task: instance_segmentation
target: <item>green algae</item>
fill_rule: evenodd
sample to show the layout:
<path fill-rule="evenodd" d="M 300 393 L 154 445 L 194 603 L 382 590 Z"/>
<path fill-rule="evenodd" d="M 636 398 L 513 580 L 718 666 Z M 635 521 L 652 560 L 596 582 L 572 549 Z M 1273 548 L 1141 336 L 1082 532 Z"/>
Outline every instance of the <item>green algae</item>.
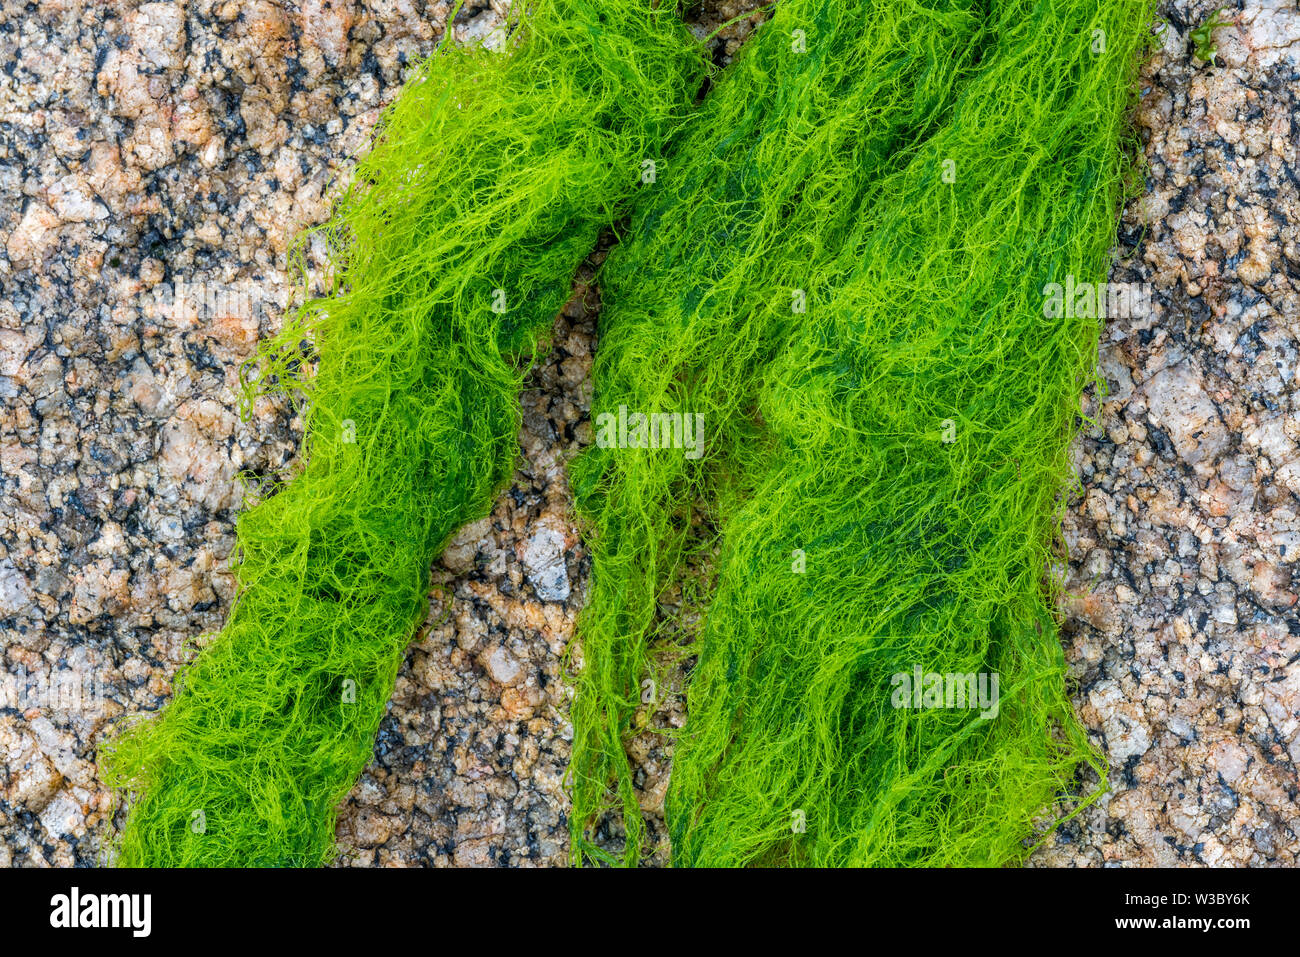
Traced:
<path fill-rule="evenodd" d="M 332 295 L 306 303 L 263 348 L 248 377 L 249 400 L 266 391 L 300 391 L 307 397 L 303 471 L 237 520 L 238 595 L 224 628 L 178 678 L 174 697 L 160 715 L 120 733 L 101 750 L 106 781 L 135 792 L 117 859 L 124 865 L 320 865 L 334 853 L 335 810 L 367 763 L 406 647 L 426 613 L 430 564 L 459 525 L 486 514 L 517 458 L 517 394 L 530 357 L 569 294 L 574 271 L 640 184 L 644 160 L 653 159 L 694 97 L 706 66 L 678 18 L 645 0 L 538 0 L 503 52 L 446 47 L 419 68 L 385 116 L 376 146 L 358 166 L 355 183 L 321 231 L 335 265 Z M 299 343 L 310 338 L 319 360 L 310 374 Z"/>
<path fill-rule="evenodd" d="M 793 0 L 781 5 L 714 90 L 604 269 L 593 416 L 624 408 L 705 416 L 707 447 L 698 461 L 662 449 L 590 448 L 573 468 L 579 511 L 591 523 L 592 599 L 579 625 L 584 660 L 575 705 L 573 859 L 606 859 L 595 832 L 611 812 L 622 815 L 625 864 L 641 860 L 644 831 L 627 745 L 642 729 L 637 691 L 666 657 L 680 656 L 687 625 L 659 611 L 704 561 L 715 569 L 689 684 L 687 725 L 676 737 L 666 811 L 674 864 L 997 865 L 1023 859 L 1043 820 L 1095 797 L 1078 783 L 1086 766 L 1105 778 L 1103 765 L 1070 710 L 1048 566 L 1059 554 L 1059 517 L 1082 388 L 1092 377 L 1099 320 L 1046 318 L 1042 290 L 1050 282 L 1104 279 L 1130 153 L 1125 133 L 1139 53 L 1147 42 L 1148 4 L 1126 0 L 856 3 Z M 895 680 L 919 667 L 928 673 L 999 676 L 1001 701 L 993 718 L 965 708 L 896 707 Z"/>
<path fill-rule="evenodd" d="M 1105 769 L 1069 710 L 1055 612 L 1059 512 L 1081 391 L 1091 374 L 1099 321 L 1043 315 L 1045 283 L 1104 278 L 1126 163 L 1124 121 L 1149 11 L 1144 0 L 782 1 L 693 117 L 686 118 L 706 68 L 673 13 L 631 0 L 540 0 L 502 53 L 445 49 L 420 68 L 396 102 L 323 237 L 336 268 L 332 295 L 306 304 L 254 362 L 247 395 L 301 391 L 307 397 L 303 472 L 239 518 L 239 596 L 224 629 L 180 676 L 172 703 L 104 748 L 105 778 L 136 793 L 118 858 L 125 865 L 317 865 L 332 855 L 335 810 L 366 763 L 406 645 L 427 610 L 428 567 L 457 527 L 486 513 L 514 464 L 518 387 L 584 256 L 640 193 L 629 231 L 605 267 L 593 416 L 630 410 L 705 416 L 705 456 L 670 449 L 592 447 L 571 474 L 593 554 L 592 600 L 581 618 L 572 779 L 574 860 L 608 860 L 592 833 L 610 812 L 623 815 L 625 864 L 640 861 L 645 837 L 629 749 L 644 681 L 666 656 L 696 653 L 686 727 L 676 744 L 667 810 L 675 864 L 1001 864 L 1022 858 L 1043 824 L 1082 799 L 1080 772 Z M 915 671 L 999 676 L 997 710 L 897 707 L 895 678 Z M 695 644 L 660 609 L 680 590 L 704 619 Z M 313 373 L 304 362 L 304 338 L 320 357 Z"/>

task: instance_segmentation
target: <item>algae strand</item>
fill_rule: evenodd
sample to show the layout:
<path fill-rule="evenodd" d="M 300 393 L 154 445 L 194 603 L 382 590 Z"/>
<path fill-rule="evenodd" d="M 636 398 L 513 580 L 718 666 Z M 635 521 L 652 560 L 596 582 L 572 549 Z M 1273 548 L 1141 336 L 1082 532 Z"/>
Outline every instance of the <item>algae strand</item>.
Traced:
<path fill-rule="evenodd" d="M 619 409 L 705 415 L 707 451 L 696 461 L 660 448 L 590 448 L 573 468 L 580 511 L 591 524 L 592 600 L 579 625 L 585 665 L 575 703 L 573 857 L 602 859 L 593 831 L 611 811 L 623 813 L 626 864 L 639 861 L 644 831 L 628 754 L 639 685 L 664 649 L 679 655 L 685 625 L 663 621 L 660 601 L 707 559 L 718 582 L 704 602 L 684 729 L 677 736 L 665 809 L 675 865 L 999 865 L 1023 858 L 1041 826 L 1089 795 L 1078 783 L 1084 768 L 1104 769 L 1069 707 L 1050 566 L 1082 388 L 1091 378 L 1100 323 L 1096 317 L 1048 318 L 1042 304 L 1047 283 L 1105 279 L 1127 162 L 1125 123 L 1150 13 L 1146 0 L 915 0 L 886 4 L 794 0 L 782 4 L 719 84 L 667 162 L 674 175 L 639 203 L 629 234 L 604 267 L 593 416 Z M 930 674 L 999 678 L 997 708 L 917 707 L 897 698 L 896 676 Z"/>
<path fill-rule="evenodd" d="M 575 269 L 639 186 L 643 161 L 655 156 L 695 94 L 706 67 L 680 21 L 648 0 L 536 0 L 500 52 L 446 45 L 416 70 L 384 117 L 377 141 L 329 222 L 315 234 L 327 242 L 334 268 L 332 294 L 308 302 L 261 351 L 248 376 L 248 398 L 279 390 L 306 394 L 304 468 L 279 491 L 246 510 L 237 521 L 237 597 L 223 629 L 181 674 L 162 714 L 125 730 L 101 749 L 106 780 L 135 792 L 118 853 L 121 865 L 320 865 L 333 854 L 336 809 L 368 762 L 406 645 L 426 614 L 430 564 L 456 528 L 487 513 L 517 456 L 517 394 L 529 358 L 566 299 Z M 306 338 L 319 357 L 312 372 L 299 345 Z"/>

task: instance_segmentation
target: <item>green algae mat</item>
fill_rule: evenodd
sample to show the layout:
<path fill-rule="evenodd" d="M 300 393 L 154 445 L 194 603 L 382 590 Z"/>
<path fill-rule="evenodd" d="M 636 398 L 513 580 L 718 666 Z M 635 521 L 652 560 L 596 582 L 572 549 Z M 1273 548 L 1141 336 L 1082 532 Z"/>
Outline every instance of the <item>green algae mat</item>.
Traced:
<path fill-rule="evenodd" d="M 539 0 L 517 14 L 503 51 L 439 49 L 405 85 L 323 234 L 335 263 L 332 293 L 306 302 L 246 370 L 247 399 L 278 390 L 305 398 L 304 468 L 282 488 L 249 506 L 238 521 L 238 595 L 225 626 L 183 672 L 164 711 L 123 728 L 101 751 L 105 779 L 130 793 L 118 863 L 148 866 L 320 865 L 333 857 L 335 811 L 368 761 L 406 646 L 426 614 L 430 565 L 460 525 L 486 515 L 517 457 L 518 392 L 582 261 L 610 228 L 619 241 L 605 264 L 592 416 L 601 438 L 572 464 L 571 481 L 593 559 L 590 602 L 579 620 L 570 813 L 573 861 L 639 863 L 648 849 L 627 742 L 638 732 L 644 682 L 665 662 L 690 657 L 687 725 L 676 734 L 666 812 L 673 863 L 683 865 L 999 865 L 1020 860 L 1053 825 L 1091 798 L 1084 772 L 1106 770 L 1070 710 L 1056 608 L 1059 523 L 1083 388 L 1091 381 L 1101 319 L 1044 307 L 1045 288 L 1106 279 L 1117 216 L 1138 155 L 1127 125 L 1151 14 L 1147 0 L 781 0 L 728 70 L 716 75 L 674 11 L 646 0 Z M 621 819 L 622 857 L 600 848 L 594 834 L 612 816 Z M 667 593 L 690 596 L 692 633 L 661 610 Z"/>

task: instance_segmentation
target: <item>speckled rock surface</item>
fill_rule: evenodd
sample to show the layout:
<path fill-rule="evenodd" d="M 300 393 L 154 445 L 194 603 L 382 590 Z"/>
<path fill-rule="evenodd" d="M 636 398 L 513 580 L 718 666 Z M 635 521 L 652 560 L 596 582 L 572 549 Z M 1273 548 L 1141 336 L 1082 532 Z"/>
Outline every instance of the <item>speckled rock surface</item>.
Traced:
<path fill-rule="evenodd" d="M 412 0 L 100 4 L 3 2 L 0 26 L 0 250 L 0 866 L 96 863 L 112 797 L 95 775 L 95 745 L 115 718 L 160 707 L 178 663 L 223 620 L 233 594 L 227 565 L 241 496 L 237 473 L 278 474 L 293 462 L 301 432 L 291 407 L 264 399 L 242 423 L 237 396 L 239 365 L 278 325 L 291 287 L 286 254 L 298 229 L 320 220 L 408 65 L 434 47 L 450 4 Z M 1300 14 L 1281 0 L 1253 0 L 1217 33 L 1218 67 L 1193 60 L 1186 36 L 1211 7 L 1170 3 L 1164 50 L 1149 63 L 1139 121 L 1151 164 L 1146 194 L 1127 207 L 1117 279 L 1152 284 L 1153 314 L 1109 323 L 1100 362 L 1111 389 L 1077 448 L 1084 493 L 1070 508 L 1067 655 L 1079 684 L 1077 707 L 1113 762 L 1111 793 L 1035 854 L 1036 865 L 1296 863 L 1300 737 L 1300 631 L 1295 610 L 1300 533 L 1300 443 L 1294 378 L 1300 338 L 1297 147 Z M 586 595 L 588 561 L 570 509 L 563 464 L 592 438 L 586 416 L 599 296 L 590 283 L 585 269 L 525 396 L 520 469 L 491 516 L 463 530 L 436 568 L 430 619 L 412 646 L 371 764 L 339 814 L 340 865 L 562 865 L 568 853 L 564 781 L 569 747 L 563 653 Z M 658 815 L 671 763 L 661 737 L 643 733 L 634 743 L 646 813 Z M 455 32 L 464 41 L 489 37 L 502 4 L 468 3 Z M 725 0 L 690 9 L 698 36 L 759 3 Z M 652 723 L 679 726 L 685 715 L 670 687 Z M 717 57 L 732 53 L 751 25 L 725 30 Z"/>
<path fill-rule="evenodd" d="M 588 564 L 570 510 L 564 462 L 590 440 L 580 423 L 588 406 L 597 296 L 587 282 L 600 254 L 584 269 L 574 297 L 557 321 L 551 352 L 523 396 L 522 459 L 513 484 L 488 517 L 463 528 L 435 568 L 431 616 L 399 675 L 392 707 L 381 727 L 375 758 L 341 811 L 338 837 L 347 849 L 339 864 L 466 866 L 563 865 L 568 848 L 564 780 L 571 738 L 562 660 L 584 598 Z"/>
<path fill-rule="evenodd" d="M 1075 707 L 1111 762 L 1110 792 L 1042 849 L 1034 863 L 1061 865 L 1294 865 L 1300 861 L 1300 517 L 1300 176 L 1300 10 L 1281 0 L 1251 0 L 1215 33 L 1218 68 L 1193 60 L 1187 35 L 1214 9 L 1209 4 L 1167 4 L 1163 47 L 1145 69 L 1146 90 L 1137 118 L 1150 164 L 1145 195 L 1128 205 L 1120 237 L 1127 253 L 1111 278 L 1151 284 L 1151 315 L 1108 322 L 1099 361 L 1110 393 L 1090 406 L 1096 423 L 1075 446 L 1083 487 L 1064 524 L 1071 553 L 1066 651 L 1079 688 Z"/>

